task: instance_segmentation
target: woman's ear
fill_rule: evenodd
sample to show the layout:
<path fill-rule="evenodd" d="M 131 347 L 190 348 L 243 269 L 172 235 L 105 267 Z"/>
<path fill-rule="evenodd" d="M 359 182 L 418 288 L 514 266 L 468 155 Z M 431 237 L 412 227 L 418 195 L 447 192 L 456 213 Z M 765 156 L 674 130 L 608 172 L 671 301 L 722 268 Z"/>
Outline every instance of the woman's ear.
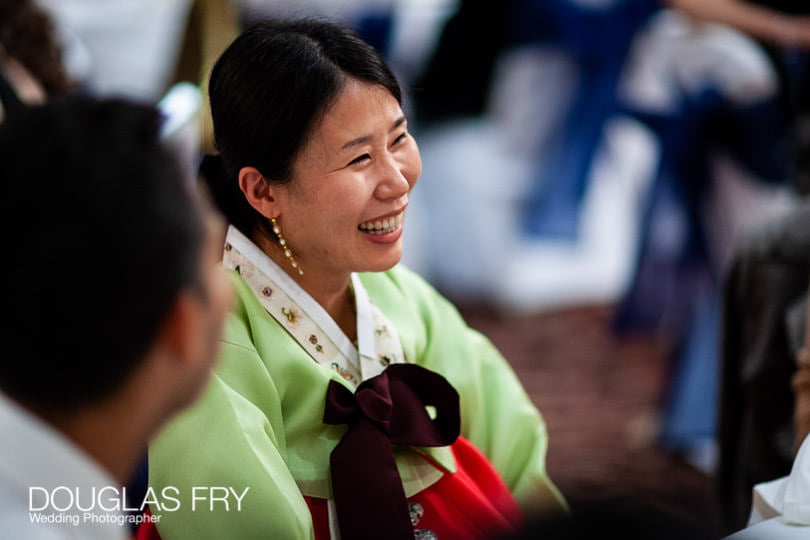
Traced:
<path fill-rule="evenodd" d="M 277 188 L 271 185 L 255 167 L 244 167 L 239 170 L 238 179 L 239 186 L 250 205 L 261 214 L 267 218 L 277 217 L 280 213 L 278 206 L 278 197 Z"/>

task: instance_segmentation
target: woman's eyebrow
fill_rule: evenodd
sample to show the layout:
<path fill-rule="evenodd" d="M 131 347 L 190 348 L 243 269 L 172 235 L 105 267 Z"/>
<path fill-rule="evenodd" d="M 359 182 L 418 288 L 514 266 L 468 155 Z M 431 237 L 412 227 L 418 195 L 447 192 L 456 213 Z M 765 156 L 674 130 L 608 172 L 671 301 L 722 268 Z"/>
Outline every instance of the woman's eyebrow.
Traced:
<path fill-rule="evenodd" d="M 370 135 L 366 135 L 354 139 L 349 141 L 342 146 L 341 149 L 342 150 L 365 143 L 369 141 L 371 137 Z"/>
<path fill-rule="evenodd" d="M 366 135 L 350 140 L 341 147 L 341 151 L 351 147 L 366 143 L 371 139 L 371 135 Z M 391 132 L 400 126 L 406 121 L 406 117 L 404 115 L 394 121 L 390 129 Z"/>

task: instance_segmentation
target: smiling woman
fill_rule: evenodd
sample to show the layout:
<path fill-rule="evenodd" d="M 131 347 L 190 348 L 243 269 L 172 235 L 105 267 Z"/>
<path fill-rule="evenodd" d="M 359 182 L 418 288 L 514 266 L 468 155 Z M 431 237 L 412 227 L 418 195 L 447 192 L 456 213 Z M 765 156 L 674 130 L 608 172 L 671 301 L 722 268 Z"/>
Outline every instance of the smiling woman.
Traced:
<path fill-rule="evenodd" d="M 227 486 L 240 493 L 249 488 L 239 512 L 193 512 L 185 499 L 176 513 L 153 509 L 161 538 L 415 538 L 486 538 L 513 533 L 522 527 L 521 511 L 563 511 L 565 503 L 545 472 L 546 433 L 544 423 L 506 361 L 485 337 L 469 328 L 452 305 L 416 275 L 399 265 L 408 198 L 421 173 L 421 160 L 401 106 L 400 86 L 379 53 L 345 28 L 324 20 L 265 21 L 246 30 L 229 46 L 212 70 L 209 90 L 218 156 L 206 156 L 200 172 L 230 224 L 222 264 L 231 270 L 239 301 L 230 317 L 217 374 L 198 407 L 168 427 L 150 449 L 150 482 L 153 488 L 176 487 L 183 497 L 196 485 Z"/>
<path fill-rule="evenodd" d="M 306 273 L 299 280 L 306 291 L 313 290 L 319 303 L 330 301 L 328 293 L 345 291 L 351 273 L 357 271 L 385 271 L 395 265 L 402 256 L 401 225 L 411 189 L 415 184 L 421 171 L 421 162 L 416 144 L 407 132 L 407 123 L 397 100 L 382 86 L 348 77 L 339 95 L 315 128 L 293 162 L 289 181 L 282 183 L 269 180 L 254 166 L 242 167 L 239 172 L 239 184 L 249 204 L 266 219 L 274 218 L 285 233 L 286 247 L 294 246 L 297 260 Z M 287 264 L 276 238 L 259 237 L 260 244 L 277 263 Z M 320 290 L 327 284 L 331 290 Z"/>

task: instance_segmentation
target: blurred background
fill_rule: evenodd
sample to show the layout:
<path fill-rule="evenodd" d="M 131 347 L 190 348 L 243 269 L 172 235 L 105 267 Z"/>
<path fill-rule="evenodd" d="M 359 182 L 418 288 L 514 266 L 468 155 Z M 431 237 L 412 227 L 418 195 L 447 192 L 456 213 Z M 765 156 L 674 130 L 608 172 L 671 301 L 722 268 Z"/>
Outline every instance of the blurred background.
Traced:
<path fill-rule="evenodd" d="M 791 380 L 796 350 L 802 345 L 810 267 L 808 188 L 810 7 L 795 7 L 793 2 L 733 0 L 350 0 L 0 0 L 0 101 L 7 111 L 19 99 L 33 102 L 72 92 L 116 95 L 160 104 L 167 116 L 165 138 L 184 157 L 190 182 L 202 154 L 214 152 L 205 96 L 206 71 L 241 27 L 269 15 L 321 15 L 347 22 L 386 56 L 404 87 L 409 124 L 423 155 L 423 174 L 409 205 L 404 261 L 457 304 L 469 323 L 489 336 L 511 362 L 546 419 L 550 435 L 548 471 L 564 493 L 578 500 L 623 494 L 654 499 L 692 518 L 719 522 L 730 532 L 746 525 L 752 484 L 789 473 L 795 437 Z"/>

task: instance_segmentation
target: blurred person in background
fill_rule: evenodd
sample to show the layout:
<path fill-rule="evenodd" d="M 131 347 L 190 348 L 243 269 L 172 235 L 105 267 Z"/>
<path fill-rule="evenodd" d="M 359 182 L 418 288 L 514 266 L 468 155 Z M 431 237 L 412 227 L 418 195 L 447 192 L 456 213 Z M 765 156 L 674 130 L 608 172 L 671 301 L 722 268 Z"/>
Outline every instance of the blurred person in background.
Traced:
<path fill-rule="evenodd" d="M 48 13 L 32 0 L 0 0 L 0 121 L 25 104 L 39 104 L 50 98 L 67 94 L 72 88 L 71 81 L 62 64 L 62 50 L 52 21 Z"/>
<path fill-rule="evenodd" d="M 3 266 L 0 295 L 11 316 L 0 331 L 4 349 L 0 369 L 0 537 L 17 539 L 74 538 L 108 540 L 128 537 L 123 513 L 124 487 L 150 439 L 168 418 L 191 403 L 209 380 L 232 291 L 219 265 L 223 221 L 189 191 L 175 156 L 164 147 L 160 135 L 161 116 L 156 108 L 77 96 L 19 110 L 0 125 L 0 222 L 9 239 L 9 263 Z"/>
<path fill-rule="evenodd" d="M 725 277 L 721 350 L 721 381 L 718 420 L 719 459 L 714 485 L 725 534 L 743 529 L 753 516 L 752 505 L 761 518 L 772 513 L 757 508 L 762 501 L 775 498 L 775 490 L 757 487 L 790 474 L 798 448 L 810 430 L 810 403 L 808 359 L 808 277 L 810 273 L 810 201 L 806 199 L 796 210 L 748 233 L 736 248 L 729 271 Z"/>
<path fill-rule="evenodd" d="M 788 467 L 776 479 L 772 476 L 753 485 L 745 485 L 751 491 L 747 499 L 747 521 L 731 521 L 724 516 L 735 532 L 726 538 L 730 540 L 744 540 L 806 538 L 810 530 L 810 303 L 807 296 L 810 271 L 805 263 L 803 273 L 804 295 L 792 303 L 784 322 L 791 322 L 788 329 L 797 350 L 790 378 L 793 401 L 793 416 L 787 420 L 793 424 L 792 452 Z M 745 448 L 745 459 L 763 459 L 763 463 L 742 463 L 760 474 L 769 466 L 767 454 L 753 455 Z M 761 408 L 756 413 L 766 422 L 770 421 L 780 426 L 785 422 L 784 415 L 774 414 L 774 410 Z M 769 361 L 776 366 L 768 366 L 771 370 L 784 362 L 777 355 Z M 764 380 L 762 366 L 757 366 L 757 378 Z M 753 480 L 755 476 L 745 470 L 745 480 Z M 807 224 L 805 219 L 804 229 L 798 231 L 794 230 L 793 234 L 804 234 Z M 762 283 L 773 291 L 775 283 Z M 772 389 L 773 394 L 785 389 L 778 386 Z M 744 381 L 753 387 L 757 381 Z M 732 497 L 729 503 L 737 503 L 736 497 Z M 735 494 L 726 492 L 726 496 Z M 780 392 L 779 399 L 784 399 Z"/>

